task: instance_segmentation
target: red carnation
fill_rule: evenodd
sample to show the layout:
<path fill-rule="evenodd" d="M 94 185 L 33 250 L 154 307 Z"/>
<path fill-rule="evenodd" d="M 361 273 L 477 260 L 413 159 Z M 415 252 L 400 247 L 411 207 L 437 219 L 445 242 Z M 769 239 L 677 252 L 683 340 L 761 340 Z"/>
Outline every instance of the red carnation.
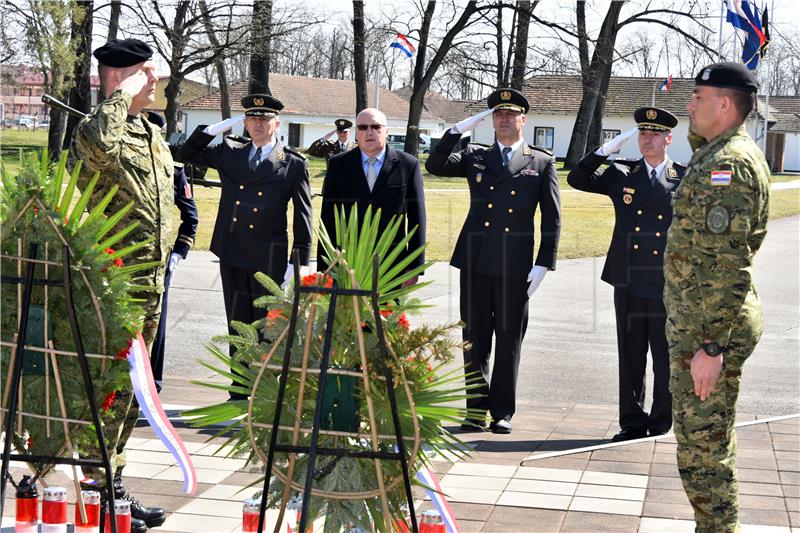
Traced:
<path fill-rule="evenodd" d="M 317 273 L 313 273 L 302 277 L 301 281 L 301 285 L 304 286 L 308 286 L 315 285 L 317 282 Z"/>
<path fill-rule="evenodd" d="M 398 319 L 398 325 L 404 329 L 408 331 L 410 328 L 410 323 L 405 313 L 402 313 Z"/>
<path fill-rule="evenodd" d="M 266 319 L 269 324 L 274 323 L 276 319 L 284 317 L 283 310 L 280 308 L 276 308 L 268 311 L 266 317 Z"/>
<path fill-rule="evenodd" d="M 118 351 L 115 356 L 115 359 L 126 360 L 128 356 L 128 354 L 132 345 L 133 340 L 132 339 L 128 341 L 128 343 L 126 347 Z"/>
<path fill-rule="evenodd" d="M 29 436 L 29 437 L 26 442 L 27 449 L 30 450 L 31 450 L 34 441 L 33 441 L 32 437 Z"/>
<path fill-rule="evenodd" d="M 111 391 L 105 398 L 101 406 L 101 410 L 106 413 L 111 407 L 116 397 L 116 391 Z"/>

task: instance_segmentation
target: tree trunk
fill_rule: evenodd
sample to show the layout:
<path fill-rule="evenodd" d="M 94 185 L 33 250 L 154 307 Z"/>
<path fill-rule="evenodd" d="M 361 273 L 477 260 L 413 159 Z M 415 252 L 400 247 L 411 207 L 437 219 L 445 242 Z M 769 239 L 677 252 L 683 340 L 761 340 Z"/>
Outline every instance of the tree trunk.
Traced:
<path fill-rule="evenodd" d="M 176 7 L 175 16 L 171 33 L 169 33 L 171 49 L 170 78 L 165 89 L 166 106 L 165 110 L 166 134 L 167 140 L 177 129 L 177 121 L 178 99 L 180 92 L 180 85 L 186 75 L 181 70 L 181 59 L 184 55 L 187 42 L 184 26 L 190 6 L 189 0 L 182 0 Z"/>
<path fill-rule="evenodd" d="M 60 110 L 52 107 L 49 114 L 50 120 L 50 126 L 48 132 L 48 157 L 51 162 L 55 162 L 59 160 L 62 149 L 62 139 L 66 124 L 66 118 L 65 113 Z M 64 95 L 56 96 L 63 101 Z"/>
<path fill-rule="evenodd" d="M 515 89 L 522 90 L 522 86 L 525 78 L 527 58 L 528 42 L 528 33 L 531 14 L 537 3 L 536 1 L 532 7 L 530 0 L 520 0 L 517 5 L 518 14 L 514 54 L 512 76 L 511 74 L 510 86 Z"/>
<path fill-rule="evenodd" d="M 585 17 L 583 13 L 583 3 L 578 1 L 577 8 L 579 33 L 579 52 L 581 57 L 582 97 L 581 103 L 577 114 L 565 160 L 565 168 L 572 168 L 582 157 L 586 151 L 589 138 L 589 132 L 605 77 L 610 75 L 617 30 L 617 24 L 620 12 L 624 2 L 615 0 L 610 6 L 602 25 L 595 47 L 591 62 L 586 69 L 588 44 L 582 40 L 588 39 L 585 29 Z"/>
<path fill-rule="evenodd" d="M 263 0 L 253 2 L 253 18 L 251 26 L 251 45 L 250 72 L 248 88 L 249 93 L 260 93 L 270 95 L 269 82 L 270 60 L 272 28 L 272 0 Z"/>
<path fill-rule="evenodd" d="M 223 54 L 219 54 L 214 62 L 218 80 L 221 105 L 222 118 L 226 119 L 231 117 L 231 110 L 229 88 L 226 65 Z M 213 27 L 209 13 L 208 7 L 205 0 L 200 0 L 199 5 L 202 13 L 204 25 L 210 42 L 216 51 L 220 49 L 220 44 Z"/>
<path fill-rule="evenodd" d="M 72 87 L 69 91 L 68 105 L 84 113 L 89 113 L 91 106 L 91 41 L 93 21 L 93 0 L 79 0 L 76 2 L 71 31 L 72 35 L 72 41 L 75 45 L 77 58 L 74 69 Z M 81 118 L 73 114 L 69 114 L 62 146 L 67 149 L 70 145 L 74 129 Z"/>
<path fill-rule="evenodd" d="M 166 100 L 167 104 L 165 110 L 165 114 L 167 125 L 167 141 L 175 130 L 176 132 L 178 105 L 178 100 L 181 85 L 185 77 L 178 73 L 172 72 L 169 80 L 164 90 Z"/>
<path fill-rule="evenodd" d="M 430 63 L 426 66 L 426 59 L 430 27 L 436 5 L 435 0 L 429 0 L 427 4 L 419 31 L 420 39 L 417 48 L 417 54 L 413 74 L 412 93 L 409 104 L 409 114 L 404 151 L 414 156 L 418 154 L 419 142 L 419 124 L 423 110 L 424 96 L 430 85 L 433 78 L 440 67 L 455 38 L 467 25 L 471 16 L 478 10 L 477 4 L 474 0 L 468 2 L 460 16 L 448 32 L 447 32 Z"/>
<path fill-rule="evenodd" d="M 611 75 L 611 64 L 609 63 L 607 69 L 600 75 L 600 84 L 597 96 L 597 99 L 591 121 L 587 137 L 587 150 L 600 145 L 601 144 L 603 124 L 604 107 Z"/>
<path fill-rule="evenodd" d="M 495 20 L 496 54 L 496 79 L 497 87 L 500 87 L 504 85 L 503 81 L 504 63 L 502 21 L 503 5 L 497 5 L 497 15 Z"/>
<path fill-rule="evenodd" d="M 118 34 L 120 17 L 122 5 L 121 0 L 111 0 L 111 10 L 109 20 L 109 25 L 107 37 L 107 40 L 116 39 Z M 101 77 L 98 92 L 97 100 L 98 104 L 105 99 L 105 86 L 102 78 Z"/>
<path fill-rule="evenodd" d="M 354 43 L 353 55 L 354 59 L 354 70 L 356 94 L 356 115 L 368 106 L 367 75 L 365 60 L 365 53 L 366 35 L 364 15 L 364 4 L 363 0 L 353 0 L 353 10 L 354 14 L 353 21 Z M 381 82 L 376 79 L 376 84 Z M 333 46 L 337 45 L 334 41 Z"/>

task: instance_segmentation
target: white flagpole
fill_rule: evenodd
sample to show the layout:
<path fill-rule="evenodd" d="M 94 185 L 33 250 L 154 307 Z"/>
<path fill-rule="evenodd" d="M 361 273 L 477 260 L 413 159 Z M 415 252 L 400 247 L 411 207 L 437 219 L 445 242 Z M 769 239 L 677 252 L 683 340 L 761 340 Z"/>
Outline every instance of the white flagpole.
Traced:
<path fill-rule="evenodd" d="M 766 65 L 766 73 L 765 106 L 764 114 L 763 137 L 763 150 L 765 157 L 767 154 L 767 137 L 768 121 L 769 99 L 771 90 L 770 83 L 771 81 L 769 68 L 771 63 L 769 56 L 765 59 Z M 774 0 L 772 0 L 770 16 L 774 21 Z M 763 17 L 763 10 L 762 15 Z"/>
<path fill-rule="evenodd" d="M 376 67 L 375 90 L 375 95 L 374 108 L 379 109 L 380 90 L 381 76 L 381 55 L 376 59 Z"/>
<path fill-rule="evenodd" d="M 718 57 L 718 62 L 721 61 L 721 56 L 723 41 L 723 31 L 724 15 L 726 0 L 722 0 L 720 8 L 720 23 L 719 34 Z"/>

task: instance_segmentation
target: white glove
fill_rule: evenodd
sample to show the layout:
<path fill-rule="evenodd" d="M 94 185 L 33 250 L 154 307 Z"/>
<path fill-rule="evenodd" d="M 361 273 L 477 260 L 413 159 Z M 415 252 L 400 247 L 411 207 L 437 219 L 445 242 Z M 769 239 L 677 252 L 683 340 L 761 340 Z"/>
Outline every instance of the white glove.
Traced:
<path fill-rule="evenodd" d="M 182 258 L 181 254 L 175 253 L 171 253 L 168 261 L 167 270 L 171 272 L 174 272 L 179 262 Z"/>
<path fill-rule="evenodd" d="M 596 150 L 595 154 L 600 156 L 607 157 L 612 154 L 618 152 L 623 145 L 633 136 L 638 133 L 638 127 L 635 127 L 616 136 Z"/>
<path fill-rule="evenodd" d="M 281 289 L 284 289 L 288 283 L 294 276 L 294 268 L 292 263 L 287 263 L 287 267 L 285 272 L 283 281 L 280 286 Z M 308 266 L 300 266 L 300 277 L 301 279 L 308 274 L 309 268 Z"/>
<path fill-rule="evenodd" d="M 337 131 L 337 129 L 334 129 L 321 138 L 322 141 L 326 141 L 332 137 Z"/>
<path fill-rule="evenodd" d="M 240 122 L 244 119 L 244 114 L 235 116 L 212 125 L 206 127 L 203 132 L 209 135 L 215 136 L 231 128 Z"/>
<path fill-rule="evenodd" d="M 527 292 L 529 299 L 533 294 L 538 288 L 545 276 L 548 270 L 547 268 L 542 266 L 534 265 L 528 275 L 527 280 L 529 284 Z"/>
<path fill-rule="evenodd" d="M 462 134 L 468 131 L 471 131 L 488 116 L 492 114 L 493 110 L 491 108 L 461 121 L 455 125 L 450 130 L 451 133 Z"/>

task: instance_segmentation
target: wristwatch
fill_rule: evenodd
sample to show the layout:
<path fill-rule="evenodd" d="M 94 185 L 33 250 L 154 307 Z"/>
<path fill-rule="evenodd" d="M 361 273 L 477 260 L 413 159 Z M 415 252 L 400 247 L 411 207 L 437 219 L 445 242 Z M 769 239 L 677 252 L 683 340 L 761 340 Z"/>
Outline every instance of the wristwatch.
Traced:
<path fill-rule="evenodd" d="M 713 342 L 707 342 L 702 344 L 702 347 L 706 354 L 712 357 L 717 357 L 723 353 L 728 351 L 728 347 L 712 341 Z"/>

